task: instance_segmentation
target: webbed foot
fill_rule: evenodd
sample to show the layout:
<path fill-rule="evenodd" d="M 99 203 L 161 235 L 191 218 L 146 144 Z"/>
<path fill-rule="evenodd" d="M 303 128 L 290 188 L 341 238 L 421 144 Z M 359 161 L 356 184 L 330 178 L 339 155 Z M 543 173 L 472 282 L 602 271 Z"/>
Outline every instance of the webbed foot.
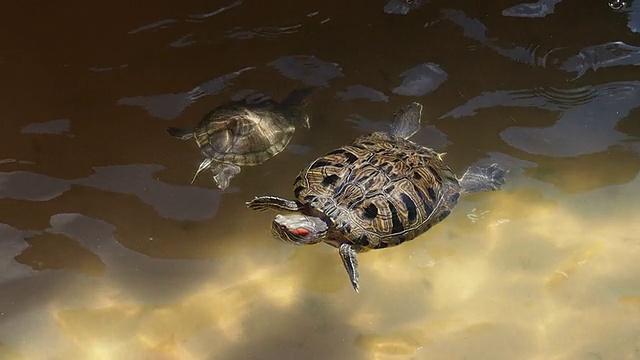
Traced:
<path fill-rule="evenodd" d="M 507 172 L 496 164 L 484 167 L 470 167 L 463 176 L 460 182 L 463 192 L 467 193 L 487 191 L 499 190 L 505 182 L 505 176 Z"/>
<path fill-rule="evenodd" d="M 232 164 L 221 164 L 212 170 L 214 175 L 213 177 L 215 181 L 219 188 L 223 190 L 228 187 L 231 179 L 241 171 L 241 169 L 239 166 Z"/>

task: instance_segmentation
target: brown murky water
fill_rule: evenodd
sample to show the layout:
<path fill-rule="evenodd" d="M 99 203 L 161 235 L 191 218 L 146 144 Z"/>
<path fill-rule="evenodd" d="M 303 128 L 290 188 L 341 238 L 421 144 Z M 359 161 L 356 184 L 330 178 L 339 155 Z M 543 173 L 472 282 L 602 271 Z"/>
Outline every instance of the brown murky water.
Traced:
<path fill-rule="evenodd" d="M 176 5 L 133 6 L 127 2 L 44 2 L 32 0 L 6 3 L 0 16 L 0 103 L 0 359 L 640 359 L 640 264 L 640 0 L 614 11 L 605 1 L 547 0 L 536 3 L 448 1 L 417 1 L 409 8 L 382 1 L 321 2 L 189 1 Z M 324 245 L 295 247 L 273 240 L 268 229 L 274 214 L 247 211 L 243 202 L 263 193 L 291 197 L 291 184 L 300 169 L 317 156 L 364 133 L 384 128 L 394 110 L 412 101 L 422 102 L 427 123 L 412 140 L 447 153 L 447 162 L 459 175 L 471 164 L 496 162 L 511 170 L 504 191 L 466 196 L 448 219 L 411 243 L 360 255 L 361 294 L 355 294 L 334 248 Z M 259 166 L 244 168 L 226 191 L 219 191 L 207 175 L 188 183 L 201 158 L 194 143 L 177 141 L 166 134 L 166 126 L 192 127 L 212 107 L 255 91 L 280 99 L 294 88 L 317 86 L 306 109 L 311 118 L 311 130 L 299 129 L 285 152 Z"/>

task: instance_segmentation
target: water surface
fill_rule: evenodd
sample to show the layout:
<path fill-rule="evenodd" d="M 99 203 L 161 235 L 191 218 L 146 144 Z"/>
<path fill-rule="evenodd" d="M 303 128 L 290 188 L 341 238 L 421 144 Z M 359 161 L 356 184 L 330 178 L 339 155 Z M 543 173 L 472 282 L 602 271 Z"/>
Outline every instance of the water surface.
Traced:
<path fill-rule="evenodd" d="M 0 15 L 1 134 L 0 157 L 0 359 L 640 359 L 640 104 L 640 38 L 637 32 L 638 1 L 627 1 L 623 9 L 611 9 L 606 1 L 494 1 L 481 6 L 472 2 L 402 1 L 302 2 L 238 0 L 146 6 L 117 1 L 97 4 L 24 1 L 7 4 Z M 424 104 L 424 125 L 412 140 L 443 152 L 451 168 L 461 176 L 469 165 L 497 163 L 510 170 L 504 191 L 465 196 L 449 218 L 409 244 L 360 255 L 361 292 L 353 292 L 335 249 L 325 245 L 294 247 L 274 240 L 268 232 L 273 213 L 247 211 L 243 202 L 264 193 L 292 198 L 291 185 L 299 170 L 314 158 L 365 133 L 386 129 L 394 110 L 415 100 Z M 175 140 L 164 132 L 167 126 L 192 127 L 210 108 L 258 92 L 280 100 L 294 88 L 316 87 L 307 109 L 312 129 L 299 129 L 285 152 L 257 167 L 245 167 L 224 192 L 207 175 L 189 183 L 201 157 L 194 143 Z"/>

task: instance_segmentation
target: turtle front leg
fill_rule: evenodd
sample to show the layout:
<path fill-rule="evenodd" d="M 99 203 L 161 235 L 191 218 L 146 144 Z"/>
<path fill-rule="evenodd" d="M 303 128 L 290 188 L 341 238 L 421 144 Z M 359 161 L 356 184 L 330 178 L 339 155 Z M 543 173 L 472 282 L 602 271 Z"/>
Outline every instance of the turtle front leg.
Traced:
<path fill-rule="evenodd" d="M 358 264 L 356 256 L 358 250 L 350 244 L 344 243 L 339 246 L 339 253 L 341 257 L 342 261 L 349 276 L 352 285 L 355 291 L 359 293 L 359 281 Z"/>
<path fill-rule="evenodd" d="M 250 209 L 255 210 L 269 210 L 267 209 L 278 211 L 297 212 L 302 210 L 303 206 L 298 202 L 277 197 L 271 196 L 262 196 L 258 197 L 255 197 L 252 201 L 246 202 L 246 206 Z"/>

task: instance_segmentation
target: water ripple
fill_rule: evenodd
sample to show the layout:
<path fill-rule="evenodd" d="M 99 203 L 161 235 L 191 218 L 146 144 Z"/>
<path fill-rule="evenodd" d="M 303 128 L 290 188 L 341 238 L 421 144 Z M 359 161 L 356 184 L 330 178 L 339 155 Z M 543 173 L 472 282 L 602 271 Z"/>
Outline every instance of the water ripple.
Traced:
<path fill-rule="evenodd" d="M 250 39 L 256 37 L 260 37 L 269 39 L 273 39 L 292 34 L 299 32 L 302 28 L 302 24 L 297 24 L 289 26 L 273 26 L 257 27 L 252 29 L 246 30 L 242 29 L 241 27 L 237 27 L 231 30 L 226 31 L 225 34 L 227 37 L 239 39 Z"/>
<path fill-rule="evenodd" d="M 192 89 L 185 92 L 155 95 L 127 97 L 119 99 L 116 104 L 120 105 L 139 106 L 145 108 L 150 115 L 162 119 L 173 119 L 177 117 L 190 105 L 196 100 L 203 96 L 217 94 L 229 85 L 230 81 L 246 71 L 254 69 L 254 67 L 248 67 L 210 80 L 197 86 Z"/>
<path fill-rule="evenodd" d="M 570 72 L 577 72 L 575 79 L 584 75 L 588 69 L 595 71 L 600 68 L 603 68 L 629 65 L 640 66 L 640 47 L 632 46 L 620 41 L 619 41 L 587 47 L 579 51 L 577 55 L 572 56 L 561 63 L 560 69 Z"/>
<path fill-rule="evenodd" d="M 545 17 L 553 13 L 557 4 L 564 0 L 539 0 L 538 2 L 532 3 L 524 3 L 516 5 L 507 9 L 503 10 L 502 15 L 512 17 L 521 17 L 536 18 Z"/>
<path fill-rule="evenodd" d="M 134 34 L 142 32 L 166 27 L 166 26 L 177 22 L 177 20 L 175 19 L 165 19 L 146 25 L 142 26 L 133 30 L 129 31 L 129 34 Z"/>
<path fill-rule="evenodd" d="M 468 17 L 465 13 L 459 10 L 449 9 L 443 9 L 442 12 L 443 16 L 462 28 L 463 32 L 463 36 L 477 41 L 483 44 L 486 44 L 494 40 L 487 38 L 486 34 L 488 30 L 486 26 L 481 22 L 479 20 Z"/>
<path fill-rule="evenodd" d="M 230 4 L 217 9 L 208 13 L 189 15 L 188 17 L 189 19 L 198 20 L 204 20 L 219 14 L 225 11 L 232 9 L 241 5 L 243 1 L 239 0 L 238 0 Z"/>
<path fill-rule="evenodd" d="M 529 92 L 531 96 L 543 98 L 547 100 L 549 104 L 553 104 L 557 105 L 557 109 L 566 109 L 568 108 L 587 104 L 597 96 L 597 89 L 591 86 L 585 86 L 581 87 L 561 89 L 551 87 L 547 88 L 538 87 L 534 88 Z"/>
<path fill-rule="evenodd" d="M 68 132 L 70 128 L 70 119 L 59 119 L 40 123 L 35 123 L 24 126 L 21 130 L 21 133 L 26 134 L 63 134 Z"/>
<path fill-rule="evenodd" d="M 47 201 L 57 197 L 70 190 L 73 185 L 81 185 L 116 193 L 134 195 L 143 202 L 153 207 L 160 216 L 177 220 L 199 220 L 214 217 L 221 202 L 221 194 L 219 190 L 208 189 L 191 186 L 180 186 L 168 184 L 155 179 L 154 174 L 164 168 L 159 165 L 141 164 L 143 165 L 121 165 L 95 168 L 95 173 L 85 178 L 66 180 L 58 179 L 36 173 L 20 171 L 0 173 L 0 198 L 6 198 L 31 201 Z"/>
<path fill-rule="evenodd" d="M 384 7 L 384 12 L 389 14 L 406 15 L 410 11 L 416 9 L 425 4 L 428 3 L 428 0 L 390 0 Z"/>
<path fill-rule="evenodd" d="M 379 91 L 363 85 L 353 85 L 347 87 L 346 91 L 342 91 L 337 93 L 335 97 L 343 100 L 364 99 L 369 100 L 375 102 L 388 102 L 389 97 L 383 93 Z"/>
<path fill-rule="evenodd" d="M 537 89 L 533 90 L 503 91 L 484 93 L 441 117 L 457 117 L 474 115 L 477 109 L 499 106 L 522 107 L 531 107 L 560 112 L 560 116 L 554 125 L 545 128 L 531 127 L 511 127 L 501 132 L 500 136 L 507 144 L 529 153 L 557 157 L 571 157 L 603 151 L 614 145 L 627 146 L 627 142 L 632 138 L 616 129 L 616 124 L 630 114 L 631 110 L 640 107 L 640 82 L 618 82 L 567 90 L 552 89 L 548 90 Z"/>
<path fill-rule="evenodd" d="M 25 267 L 21 266 L 13 260 L 12 256 L 16 255 L 23 251 L 27 246 L 23 239 L 33 236 L 34 232 L 25 231 L 18 229 L 6 224 L 0 223 L 0 237 L 3 241 L 0 241 L 0 254 L 4 254 L 0 258 L 0 273 L 2 276 L 0 283 L 4 283 L 23 276 L 30 272 Z"/>
<path fill-rule="evenodd" d="M 448 75 L 442 68 L 440 65 L 433 63 L 424 63 L 402 72 L 400 76 L 404 78 L 400 86 L 393 89 L 392 92 L 396 94 L 408 96 L 422 96 L 436 89 L 447 79 Z"/>
<path fill-rule="evenodd" d="M 286 77 L 294 80 L 298 80 L 309 86 L 322 86 L 327 87 L 329 81 L 335 78 L 344 76 L 342 70 L 337 63 L 333 63 L 322 60 L 314 56 L 304 55 L 298 55 L 294 56 L 284 56 L 267 64 L 273 67 Z"/>
<path fill-rule="evenodd" d="M 189 46 L 195 44 L 195 40 L 192 40 L 193 36 L 193 34 L 187 34 L 179 39 L 172 42 L 168 45 L 171 47 L 177 48 Z"/>
<path fill-rule="evenodd" d="M 574 80 L 582 76 L 589 70 L 596 70 L 600 68 L 630 65 L 640 65 L 640 47 L 629 45 L 623 42 L 619 41 L 585 47 L 576 54 L 565 59 L 559 58 L 548 61 L 549 56 L 560 48 L 540 53 L 540 45 L 533 45 L 526 47 L 514 45 L 507 47 L 498 45 L 496 39 L 487 37 L 487 27 L 479 20 L 469 17 L 461 11 L 457 10 L 446 9 L 441 11 L 445 17 L 463 29 L 463 36 L 477 41 L 482 45 L 511 60 L 533 66 L 546 67 L 550 62 L 559 70 L 576 73 Z"/>

